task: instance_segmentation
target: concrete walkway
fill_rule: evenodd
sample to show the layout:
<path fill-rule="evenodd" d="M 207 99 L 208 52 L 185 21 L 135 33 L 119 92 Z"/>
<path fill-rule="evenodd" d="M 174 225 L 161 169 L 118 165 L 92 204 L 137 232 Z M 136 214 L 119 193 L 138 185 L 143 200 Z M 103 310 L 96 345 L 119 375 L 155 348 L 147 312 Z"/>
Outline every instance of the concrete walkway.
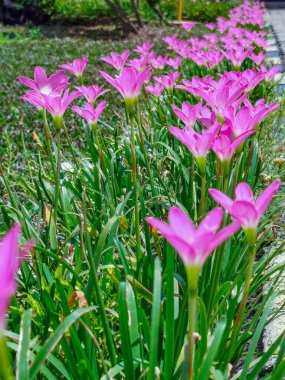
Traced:
<path fill-rule="evenodd" d="M 271 28 L 272 32 L 268 36 L 269 45 L 267 49 L 267 62 L 274 65 L 279 65 L 282 75 L 281 79 L 279 82 L 279 91 L 280 95 L 283 95 L 285 90 L 285 19 L 285 1 L 283 2 L 274 2 L 274 6 L 271 7 L 269 2 L 269 9 L 266 16 L 267 25 Z M 270 348 L 273 343 L 284 330 L 285 322 L 285 318 L 284 313 L 280 313 L 278 318 L 275 319 L 266 326 L 263 336 L 263 344 L 265 353 Z M 285 299 L 284 294 L 283 294 L 276 298 L 273 306 L 273 310 L 277 310 L 283 307 Z M 284 264 L 285 260 L 285 254 L 283 253 L 277 257 L 272 265 Z M 284 291 L 285 281 L 285 275 L 283 274 L 279 279 L 279 289 Z M 266 366 L 274 365 L 274 356 Z M 271 279 L 272 282 L 277 279 L 275 275 Z M 268 289 L 264 289 L 265 295 Z M 270 248 L 274 250 L 274 247 Z"/>
<path fill-rule="evenodd" d="M 268 11 L 267 18 L 266 16 L 267 22 L 271 25 L 273 33 L 273 34 L 276 40 L 279 53 L 283 65 L 284 67 L 285 61 L 284 63 L 285 51 L 285 2 L 280 2 L 280 8 L 276 8 L 270 9 Z"/>

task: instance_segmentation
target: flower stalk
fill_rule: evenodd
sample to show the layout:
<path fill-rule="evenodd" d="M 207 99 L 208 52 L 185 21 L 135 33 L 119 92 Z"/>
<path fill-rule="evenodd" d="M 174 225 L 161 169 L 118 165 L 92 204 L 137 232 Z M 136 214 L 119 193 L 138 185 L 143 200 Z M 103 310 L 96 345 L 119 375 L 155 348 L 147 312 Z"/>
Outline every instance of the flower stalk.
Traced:
<path fill-rule="evenodd" d="M 245 311 L 247 301 L 249 296 L 250 284 L 251 279 L 253 274 L 253 268 L 255 259 L 256 251 L 256 245 L 254 242 L 254 235 L 256 239 L 256 231 L 252 231 L 252 235 L 249 241 L 249 259 L 247 268 L 245 278 L 243 293 L 242 297 L 233 326 L 233 330 L 230 339 L 229 348 L 225 351 L 227 352 L 226 356 L 227 356 L 225 363 L 227 363 L 232 354 L 241 326 Z M 245 232 L 247 236 L 247 232 L 245 231 Z"/>
<path fill-rule="evenodd" d="M 58 206 L 60 195 L 60 180 L 61 160 L 61 153 L 60 148 L 61 150 L 61 143 L 60 130 L 58 127 L 56 130 L 56 135 L 57 155 L 56 171 L 55 182 L 55 191 L 54 210 L 54 215 L 55 225 L 57 221 L 58 208 Z"/>
<path fill-rule="evenodd" d="M 7 344 L 5 337 L 0 333 L 0 367 L 1 379 L 4 380 L 13 380 L 13 376 L 10 363 Z"/>
<path fill-rule="evenodd" d="M 206 160 L 204 157 L 200 157 L 202 158 L 196 159 L 198 164 L 201 178 L 201 193 L 199 209 L 199 217 L 201 218 L 204 214 L 207 206 L 206 187 Z"/>
<path fill-rule="evenodd" d="M 188 301 L 189 307 L 188 344 L 187 363 L 187 380 L 191 380 L 194 379 L 194 375 L 193 371 L 194 365 L 195 341 L 194 334 L 195 330 L 197 307 L 198 281 L 200 271 L 200 267 L 186 267 L 186 272 L 187 276 L 189 299 Z"/>
<path fill-rule="evenodd" d="M 129 107 L 127 107 L 127 111 L 128 111 L 131 130 L 131 145 L 132 167 L 132 177 L 134 192 L 134 197 L 135 219 L 135 226 L 136 240 L 137 258 L 138 264 L 140 263 L 142 258 L 141 247 L 140 227 L 139 212 L 138 196 L 137 175 L 137 168 L 135 140 L 135 122 L 133 110 L 132 112 Z"/>

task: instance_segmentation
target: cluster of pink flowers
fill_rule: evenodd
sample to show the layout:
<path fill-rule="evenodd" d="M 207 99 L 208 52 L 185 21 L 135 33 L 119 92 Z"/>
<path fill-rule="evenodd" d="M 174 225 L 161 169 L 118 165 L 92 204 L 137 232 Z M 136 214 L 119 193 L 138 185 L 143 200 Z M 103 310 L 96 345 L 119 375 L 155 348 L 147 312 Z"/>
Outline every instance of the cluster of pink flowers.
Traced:
<path fill-rule="evenodd" d="M 264 98 L 252 104 L 249 99 L 250 93 L 263 81 L 271 81 L 278 72 L 278 68 L 267 69 L 262 64 L 265 58 L 264 49 L 267 45 L 264 31 L 249 30 L 240 26 L 248 24 L 264 27 L 264 9 L 259 5 L 245 0 L 243 4 L 233 10 L 229 15 L 229 19 L 218 18 L 217 23 L 205 24 L 210 31 L 200 38 L 192 36 L 191 32 L 195 26 L 195 22 L 182 23 L 182 28 L 189 32 L 190 37 L 181 41 L 176 34 L 164 37 L 163 42 L 167 45 L 168 55 L 159 55 L 153 50 L 153 43 L 145 42 L 134 49 L 138 56 L 130 59 L 130 50 L 125 50 L 121 55 L 114 52 L 100 59 L 118 72 L 114 76 L 100 70 L 100 76 L 121 94 L 129 112 L 133 112 L 142 88 L 156 98 L 159 104 L 162 95 L 182 90 L 188 93 L 197 100 L 194 105 L 186 101 L 179 105 L 172 104 L 172 111 L 184 125 L 183 129 L 174 126 L 170 126 L 170 133 L 186 146 L 195 158 L 199 166 L 205 166 L 207 155 L 211 149 L 222 163 L 231 161 L 237 149 L 241 148 L 246 139 L 254 134 L 259 123 L 278 107 L 278 103 L 266 105 Z M 153 218 L 148 219 L 149 223 L 159 229 L 163 235 L 177 250 L 188 265 L 201 265 L 216 246 L 241 227 L 255 227 L 277 189 L 280 182 L 276 181 L 254 202 L 251 189 L 244 182 L 236 187 L 236 201 L 232 200 L 217 190 L 209 190 L 212 197 L 225 208 L 236 221 L 218 232 L 223 216 L 221 209 L 214 209 L 201 223 L 197 229 L 182 211 L 177 208 L 171 209 L 169 216 L 170 226 Z M 70 93 L 68 88 L 69 82 L 64 70 L 58 71 L 48 78 L 43 68 L 35 67 L 34 80 L 22 77 L 18 80 L 31 89 L 22 97 L 40 110 L 45 108 L 59 125 L 68 106 L 79 96 L 83 96 L 87 101 L 84 107 L 73 106 L 72 110 L 87 121 L 92 127 L 96 127 L 99 118 L 106 106 L 106 102 L 102 101 L 95 107 L 96 100 L 108 91 L 97 85 L 85 86 L 77 86 L 75 91 Z M 208 69 L 218 68 L 220 73 L 216 77 L 208 75 L 202 78 L 194 76 L 191 80 L 184 78 L 183 62 Z M 62 65 L 63 69 L 70 72 L 81 80 L 87 61 L 87 56 Z M 222 66 L 225 61 L 233 65 L 234 71 L 226 71 L 226 66 Z M 246 60 L 248 69 L 241 69 Z M 168 73 L 164 74 L 167 67 Z"/>
<path fill-rule="evenodd" d="M 81 81 L 84 70 L 88 61 L 88 57 L 84 56 L 80 59 L 75 59 L 72 63 L 68 62 L 64 64 L 60 65 L 64 70 L 60 70 L 48 77 L 45 70 L 41 67 L 37 66 L 34 71 L 34 79 L 23 77 L 18 78 L 19 82 L 31 89 L 22 98 L 31 104 L 41 111 L 44 109 L 48 111 L 53 118 L 56 128 L 59 129 L 65 112 L 72 102 L 80 96 L 84 96 L 87 101 L 83 110 L 79 106 L 73 107 L 74 111 L 87 120 L 90 125 L 95 126 L 99 118 L 106 106 L 106 102 L 102 102 L 94 109 L 94 104 L 98 97 L 109 91 L 103 90 L 103 86 L 92 85 L 88 87 L 84 86 L 76 86 L 76 91 L 70 92 L 69 85 L 69 78 L 65 75 L 65 70 L 71 73 Z"/>

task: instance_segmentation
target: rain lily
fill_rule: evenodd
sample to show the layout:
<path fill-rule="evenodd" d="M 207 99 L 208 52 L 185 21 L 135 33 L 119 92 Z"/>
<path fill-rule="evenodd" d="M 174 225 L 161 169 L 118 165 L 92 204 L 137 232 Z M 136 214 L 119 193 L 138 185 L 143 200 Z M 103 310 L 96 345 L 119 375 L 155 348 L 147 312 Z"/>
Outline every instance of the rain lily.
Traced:
<path fill-rule="evenodd" d="M 88 60 L 88 56 L 84 56 L 80 59 L 76 59 L 72 62 L 67 62 L 64 64 L 60 65 L 60 67 L 67 71 L 68 71 L 75 75 L 76 77 L 81 78 L 85 69 Z"/>
<path fill-rule="evenodd" d="M 208 91 L 204 91 L 200 88 L 195 89 L 195 93 L 201 96 L 208 104 L 216 114 L 218 117 L 223 118 L 227 115 L 227 108 L 230 106 L 237 107 L 247 95 L 242 93 L 247 89 L 248 82 L 242 79 L 237 81 L 225 80 L 227 79 L 223 78 L 222 79 L 216 88 L 213 88 Z"/>
<path fill-rule="evenodd" d="M 260 70 L 264 75 L 264 79 L 269 82 L 273 79 L 274 79 L 276 75 L 280 73 L 280 67 L 278 66 L 273 66 L 273 67 L 269 69 L 264 66 L 262 66 L 261 65 Z"/>
<path fill-rule="evenodd" d="M 172 49 L 174 45 L 177 40 L 177 34 L 173 34 L 172 36 L 167 36 L 163 38 L 162 37 L 162 41 L 166 43 L 168 45 L 168 49 Z"/>
<path fill-rule="evenodd" d="M 88 87 L 84 86 L 77 86 L 75 87 L 79 93 L 79 94 L 84 96 L 89 103 L 94 105 L 94 104 L 97 99 L 97 98 L 110 91 L 111 90 L 103 90 L 104 86 L 92 85 Z"/>
<path fill-rule="evenodd" d="M 138 45 L 134 51 L 139 53 L 143 55 L 148 55 L 151 48 L 152 48 L 153 44 L 149 42 L 144 42 L 143 45 Z"/>
<path fill-rule="evenodd" d="M 249 108 L 252 119 L 252 124 L 255 126 L 259 123 L 271 113 L 279 106 L 279 102 L 275 102 L 269 105 L 266 105 L 264 99 L 259 99 L 256 103 L 254 107 L 247 98 L 246 100 L 245 98 L 244 104 Z"/>
<path fill-rule="evenodd" d="M 176 70 L 178 69 L 182 61 L 182 58 L 178 57 L 174 58 L 169 58 L 167 61 L 167 65 L 171 67 Z"/>
<path fill-rule="evenodd" d="M 181 27 L 185 30 L 189 32 L 190 32 L 197 23 L 198 22 L 188 21 L 190 22 L 185 22 L 181 24 Z"/>
<path fill-rule="evenodd" d="M 213 142 L 212 147 L 213 150 L 216 154 L 221 162 L 225 162 L 225 161 L 229 162 L 232 158 L 237 148 L 243 143 L 246 138 L 255 132 L 253 129 L 242 134 L 233 141 L 232 140 L 226 133 L 222 133 L 218 136 L 216 136 Z"/>
<path fill-rule="evenodd" d="M 8 232 L 0 242 L 0 270 L 1 274 L 0 279 L 0 332 L 5 326 L 6 318 L 6 314 L 11 296 L 15 293 L 17 285 L 15 277 L 20 267 L 22 262 L 31 248 L 33 247 L 33 243 L 30 241 L 22 250 L 19 246 L 19 238 L 21 234 L 21 228 L 19 224 L 15 224 Z"/>
<path fill-rule="evenodd" d="M 191 151 L 197 162 L 199 166 L 201 171 L 203 171 L 205 166 L 206 161 L 206 157 L 210 149 L 214 139 L 220 127 L 219 125 L 215 125 L 207 130 L 203 130 L 201 134 L 199 134 L 192 129 L 194 128 L 188 127 L 182 130 L 176 127 L 170 127 L 170 133 L 174 136 L 181 142 Z"/>
<path fill-rule="evenodd" d="M 182 108 L 180 110 L 176 105 L 172 104 L 172 108 L 177 117 L 181 119 L 185 126 L 189 127 L 193 127 L 197 119 L 200 115 L 200 114 L 202 107 L 202 101 L 195 105 L 192 105 L 187 102 L 183 102 L 182 104 Z"/>
<path fill-rule="evenodd" d="M 140 74 L 136 69 L 132 68 L 123 68 L 119 75 L 113 78 L 103 71 L 99 71 L 100 75 L 109 83 L 118 90 L 124 99 L 127 106 L 130 112 L 137 100 L 140 90 L 144 83 L 149 77 L 150 71 L 150 67 L 146 67 Z"/>
<path fill-rule="evenodd" d="M 214 30 L 216 26 L 215 23 L 213 23 L 209 22 L 211 23 L 206 23 L 205 25 L 208 29 L 213 30 Z"/>
<path fill-rule="evenodd" d="M 264 99 L 260 99 L 256 104 L 256 106 L 253 106 L 248 99 L 244 99 L 245 106 L 241 107 L 237 113 L 234 112 L 233 108 L 228 108 L 227 117 L 226 115 L 225 119 L 230 125 L 235 137 L 239 136 L 245 132 L 255 129 L 258 124 L 278 107 L 279 103 L 275 102 L 268 106 L 265 104 Z"/>
<path fill-rule="evenodd" d="M 255 243 L 254 240 L 256 236 L 251 232 L 256 231 L 257 226 L 265 211 L 278 189 L 281 180 L 276 180 L 266 188 L 255 201 L 253 193 L 249 185 L 245 182 L 238 184 L 235 190 L 236 199 L 233 200 L 223 193 L 215 189 L 210 189 L 209 192 L 213 199 L 225 209 L 235 219 L 239 222 L 247 234 L 247 236 L 250 240 L 251 244 Z"/>
<path fill-rule="evenodd" d="M 95 109 L 93 105 L 89 104 L 91 103 L 86 103 L 85 105 L 85 109 L 78 106 L 73 106 L 72 109 L 75 112 L 89 123 L 92 128 L 96 127 L 99 118 L 102 113 L 106 107 L 106 103 L 107 102 L 103 101 L 99 103 L 99 104 Z"/>
<path fill-rule="evenodd" d="M 121 71 L 125 65 L 130 53 L 130 51 L 129 50 L 125 50 L 121 55 L 116 54 L 115 52 L 111 52 L 110 55 L 111 57 L 106 56 L 101 58 L 101 60 L 109 64 L 115 68 L 119 71 Z"/>
<path fill-rule="evenodd" d="M 245 60 L 251 53 L 254 49 L 253 47 L 245 51 L 243 48 L 229 49 L 225 51 L 223 51 L 223 53 L 227 59 L 229 59 L 234 66 L 236 67 L 240 67 L 241 65 Z"/>
<path fill-rule="evenodd" d="M 41 111 L 45 108 L 44 106 L 44 102 L 43 97 L 37 92 L 32 90 L 30 91 L 29 91 L 24 95 L 22 97 L 23 100 L 31 104 L 35 107 L 40 111 Z"/>
<path fill-rule="evenodd" d="M 63 116 L 66 110 L 71 103 L 80 95 L 78 92 L 74 92 L 70 94 L 69 93 L 69 89 L 66 89 L 62 96 L 56 96 L 54 97 L 43 95 L 42 106 L 52 115 L 56 128 L 59 129 L 62 121 Z"/>
<path fill-rule="evenodd" d="M 68 86 L 68 78 L 65 74 L 63 70 L 58 71 L 54 74 L 47 78 L 46 71 L 42 67 L 36 66 L 34 73 L 34 80 L 29 78 L 23 77 L 19 77 L 18 80 L 20 83 L 25 85 L 33 90 L 42 94 L 49 95 L 60 95 L 62 91 Z"/>
<path fill-rule="evenodd" d="M 249 131 L 254 129 L 254 124 L 253 126 L 251 114 L 249 107 L 243 106 L 243 108 L 242 106 L 236 114 L 234 110 L 232 107 L 228 107 L 227 117 L 226 115 L 225 119 L 229 126 L 230 125 L 232 131 L 235 137 L 237 137 Z"/>
<path fill-rule="evenodd" d="M 223 218 L 223 211 L 219 208 L 214 208 L 201 222 L 197 228 L 195 226 L 189 217 L 178 207 L 172 207 L 169 212 L 169 224 L 165 223 L 158 219 L 151 217 L 146 218 L 147 222 L 153 227 L 160 231 L 163 237 L 173 246 L 180 256 L 186 267 L 201 267 L 204 263 L 209 255 L 223 242 L 240 228 L 240 222 L 235 222 L 219 231 Z"/>
<path fill-rule="evenodd" d="M 150 65 L 151 63 L 152 67 L 160 69 L 164 69 L 165 66 L 168 59 L 168 55 L 164 56 L 159 55 L 158 57 L 154 58 L 153 57 L 150 61 Z"/>
<path fill-rule="evenodd" d="M 165 88 L 164 86 L 158 83 L 157 84 L 156 82 L 154 86 L 150 85 L 146 86 L 145 89 L 148 92 L 152 94 L 156 97 L 160 97 L 162 93 Z"/>
<path fill-rule="evenodd" d="M 180 75 L 180 73 L 178 72 L 172 72 L 168 75 L 164 75 L 160 77 L 154 77 L 154 78 L 157 82 L 161 84 L 167 89 L 173 89 L 174 86 Z"/>
<path fill-rule="evenodd" d="M 134 68 L 138 71 L 140 72 L 144 70 L 147 66 L 149 61 L 148 57 L 144 56 L 139 57 L 141 58 L 134 58 L 130 60 L 129 61 L 126 65 L 130 67 Z"/>
<path fill-rule="evenodd" d="M 260 53 L 256 55 L 257 54 L 251 53 L 249 56 L 249 57 L 255 64 L 260 65 L 261 65 L 261 64 L 264 60 L 266 56 L 266 54 L 261 51 Z"/>

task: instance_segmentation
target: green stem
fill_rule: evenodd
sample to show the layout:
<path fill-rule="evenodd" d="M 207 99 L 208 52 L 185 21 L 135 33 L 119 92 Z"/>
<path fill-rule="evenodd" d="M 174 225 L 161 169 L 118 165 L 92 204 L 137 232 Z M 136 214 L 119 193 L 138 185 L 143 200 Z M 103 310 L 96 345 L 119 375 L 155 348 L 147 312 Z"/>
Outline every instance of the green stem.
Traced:
<path fill-rule="evenodd" d="M 142 257 L 141 248 L 140 227 L 139 212 L 138 195 L 137 178 L 137 164 L 136 160 L 135 139 L 135 124 L 133 112 L 128 115 L 130 116 L 131 136 L 131 144 L 132 166 L 132 176 L 134 191 L 134 196 L 135 218 L 135 222 L 136 240 L 137 254 L 137 258 L 138 268 L 139 268 L 141 261 Z"/>
<path fill-rule="evenodd" d="M 52 152 L 51 144 L 52 138 L 51 134 L 47 120 L 46 114 L 46 110 L 44 109 L 42 112 L 43 121 L 44 127 L 45 136 L 46 144 L 50 162 L 51 162 L 52 169 L 54 177 L 55 179 L 56 174 L 56 170 L 55 165 L 54 156 Z"/>
<path fill-rule="evenodd" d="M 9 357 L 8 349 L 5 337 L 1 335 L 1 331 L 0 334 L 0 379 L 3 380 L 13 380 L 14 378 L 11 368 Z"/>
<path fill-rule="evenodd" d="M 204 158 L 199 158 L 197 160 L 200 172 L 201 180 L 201 193 L 199 209 L 199 218 L 200 220 L 203 216 L 205 212 L 207 206 L 206 187 L 206 159 Z"/>
<path fill-rule="evenodd" d="M 153 176 L 151 172 L 148 158 L 146 150 L 144 141 L 143 130 L 140 113 L 139 107 L 137 104 L 137 114 L 138 124 L 137 122 L 138 127 L 139 135 L 142 149 L 145 162 L 146 169 L 148 174 L 148 176 L 150 183 L 151 189 L 154 196 L 156 196 L 158 195 L 153 183 Z"/>
<path fill-rule="evenodd" d="M 196 319 L 197 305 L 197 298 L 198 282 L 200 270 L 200 267 L 185 267 L 186 271 L 188 284 L 189 304 L 189 316 L 188 339 L 188 346 L 187 365 L 186 380 L 194 380 L 194 362 L 195 344 L 195 340 L 194 336 Z"/>
<path fill-rule="evenodd" d="M 97 146 L 98 152 L 99 157 L 101 166 L 104 172 L 106 172 L 106 167 L 105 163 L 104 156 L 102 153 L 102 150 L 99 138 L 98 133 L 97 125 L 92 128 L 94 133 L 95 141 Z"/>
<path fill-rule="evenodd" d="M 187 380 L 192 380 L 193 378 L 193 372 L 194 356 L 195 344 L 194 335 L 196 314 L 197 302 L 197 291 L 191 291 L 190 289 L 189 302 L 189 322 L 188 343 L 188 354 L 187 375 Z"/>
<path fill-rule="evenodd" d="M 213 265 L 211 281 L 211 285 L 209 288 L 209 292 L 207 298 L 207 313 L 209 320 L 212 312 L 214 298 L 216 293 L 218 289 L 219 284 L 222 270 L 222 266 L 224 254 L 225 243 L 223 243 L 217 249 L 213 259 Z M 230 164 L 228 161 L 220 162 L 221 171 L 223 179 L 223 192 L 228 195 L 229 175 L 229 170 Z M 227 225 L 227 218 L 225 218 L 223 226 Z M 221 187 L 221 182 L 220 185 Z"/>
<path fill-rule="evenodd" d="M 237 151 L 236 162 L 236 164 L 234 176 L 234 180 L 232 190 L 232 197 L 234 196 L 234 192 L 236 187 L 238 178 L 239 170 L 241 155 L 241 151 Z"/>
<path fill-rule="evenodd" d="M 90 270 L 94 285 L 95 289 L 96 297 L 98 305 L 98 309 L 102 322 L 104 332 L 109 353 L 110 357 L 111 365 L 114 366 L 117 361 L 117 357 L 114 343 L 111 330 L 106 313 L 105 308 L 104 300 L 103 300 L 99 283 L 98 278 L 94 257 L 92 250 L 92 246 L 91 242 L 90 233 L 88 229 L 87 217 L 86 212 L 86 191 L 84 191 L 83 198 L 83 211 L 84 229 L 84 233 L 86 237 L 87 250 L 88 260 L 90 266 Z"/>
<path fill-rule="evenodd" d="M 250 285 L 250 281 L 252 277 L 255 257 L 256 251 L 256 245 L 251 245 L 249 253 L 249 261 L 246 273 L 244 287 L 243 294 L 234 323 L 229 345 L 226 351 L 226 358 L 224 364 L 225 366 L 231 357 L 234 346 L 235 346 L 237 337 L 240 330 L 243 318 L 245 311 L 246 305 L 249 295 Z"/>
<path fill-rule="evenodd" d="M 71 154 L 73 159 L 73 161 L 76 166 L 77 170 L 79 170 L 79 166 L 77 161 L 73 147 L 70 140 L 68 131 L 64 122 L 63 120 L 62 123 L 63 128 L 66 138 L 69 148 Z"/>
<path fill-rule="evenodd" d="M 195 180 L 194 177 L 194 158 L 191 154 L 190 161 L 189 180 L 188 192 L 189 206 L 188 205 L 189 214 L 192 215 L 193 208 L 195 208 L 194 199 Z M 194 209 L 194 213 L 195 215 L 195 211 Z"/>
<path fill-rule="evenodd" d="M 251 164 L 252 159 L 254 150 L 254 139 L 253 137 L 250 141 L 249 153 L 247 158 L 247 162 L 246 166 L 245 173 L 244 181 L 246 181 L 249 176 L 250 172 Z"/>
<path fill-rule="evenodd" d="M 57 222 L 57 216 L 58 206 L 60 194 L 60 180 L 61 160 L 61 153 L 60 149 L 61 147 L 60 130 L 57 130 L 56 133 L 57 154 L 56 176 L 55 177 L 55 191 L 54 210 L 54 215 L 55 225 Z"/>
<path fill-rule="evenodd" d="M 222 162 L 223 176 L 223 192 L 226 194 L 228 194 L 229 176 L 230 168 L 230 162 L 228 161 L 224 161 Z"/>

